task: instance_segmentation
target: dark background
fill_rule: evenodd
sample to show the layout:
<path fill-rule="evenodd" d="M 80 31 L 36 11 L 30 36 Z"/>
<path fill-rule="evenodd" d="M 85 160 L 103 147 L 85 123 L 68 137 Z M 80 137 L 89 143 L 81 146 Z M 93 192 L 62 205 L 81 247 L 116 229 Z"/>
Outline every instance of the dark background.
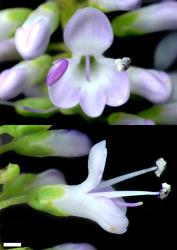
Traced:
<path fill-rule="evenodd" d="M 99 250 L 108 249 L 112 250 L 126 248 L 130 247 L 134 249 L 151 248 L 161 248 L 167 245 L 169 249 L 176 245 L 176 213 L 177 209 L 176 202 L 177 156 L 177 128 L 173 127 L 163 126 L 159 127 L 155 126 L 130 126 L 126 127 L 122 126 L 106 126 L 102 125 L 102 120 L 96 119 L 88 125 L 80 116 L 66 116 L 58 114 L 46 120 L 37 118 L 25 118 L 17 115 L 13 109 L 0 106 L 0 123 L 3 124 L 59 124 L 52 127 L 55 128 L 76 128 L 88 134 L 94 143 L 96 143 L 104 139 L 107 141 L 108 155 L 104 177 L 106 179 L 140 169 L 152 166 L 159 157 L 164 157 L 168 163 L 168 167 L 160 179 L 156 178 L 153 173 L 124 182 L 119 185 L 119 190 L 150 190 L 155 191 L 160 189 L 160 182 L 169 182 L 172 186 L 172 192 L 166 200 L 161 201 L 155 197 L 138 197 L 126 199 L 126 200 L 135 201 L 143 200 L 145 204 L 141 207 L 128 209 L 128 217 L 130 222 L 128 232 L 122 235 L 116 235 L 108 233 L 101 229 L 96 223 L 83 219 L 76 218 L 71 217 L 67 218 L 60 218 L 36 211 L 27 206 L 18 206 L 9 208 L 0 212 L 0 235 L 3 242 L 22 242 L 23 246 L 27 246 L 37 249 L 41 249 L 67 242 L 88 242 L 93 244 Z M 68 184 L 77 184 L 82 182 L 87 176 L 87 157 L 83 157 L 76 159 L 69 159 L 49 157 L 47 158 L 36 158 L 21 156 L 14 153 L 7 153 L 0 156 L 0 166 L 4 167 L 10 162 L 19 164 L 22 172 L 32 172 L 39 173 L 50 168 L 56 168 L 60 170 L 65 174 Z M 150 68 L 153 68 L 153 54 L 156 46 L 166 32 L 159 33 L 136 37 L 123 38 L 115 39 L 113 46 L 106 52 L 106 56 L 115 58 L 127 56 L 131 57 L 133 65 Z M 120 111 L 131 112 L 135 113 L 144 108 L 150 107 L 151 103 L 143 100 L 137 101 L 130 100 L 127 104 L 119 108 L 106 108 L 104 114 L 105 118 L 110 112 Z M 35 8 L 44 1 L 5 0 L 0 2 L 0 9 L 12 7 L 28 7 Z M 52 41 L 62 40 L 61 31 L 59 28 L 52 37 Z M 0 65 L 0 71 L 13 65 L 13 63 Z M 110 18 L 117 14 L 110 15 Z M 175 69 L 175 64 L 172 69 Z"/>
<path fill-rule="evenodd" d="M 95 144 L 105 138 L 107 142 L 108 154 L 104 175 L 104 179 L 108 179 L 119 175 L 153 166 L 155 162 L 158 158 L 163 157 L 167 161 L 168 165 L 166 170 L 160 179 L 152 173 L 126 181 L 119 185 L 119 190 L 144 190 L 159 191 L 161 182 L 169 182 L 172 186 L 172 191 L 168 198 L 161 201 L 155 196 L 126 198 L 127 201 L 144 201 L 144 205 L 140 207 L 128 209 L 128 217 L 130 222 L 128 232 L 122 235 L 116 235 L 108 233 L 100 228 L 97 224 L 88 220 L 74 217 L 60 218 L 36 211 L 27 206 L 17 206 L 2 210 L 0 217 L 2 223 L 1 234 L 3 242 L 22 242 L 23 246 L 29 246 L 36 249 L 40 249 L 49 247 L 66 242 L 91 242 L 98 250 L 107 249 L 120 249 L 123 247 L 128 248 L 129 246 L 134 249 L 142 249 L 142 247 L 151 247 L 160 249 L 166 244 L 176 246 L 175 230 L 176 222 L 176 197 L 177 159 L 176 152 L 177 144 L 176 127 L 156 126 L 103 126 L 101 127 L 91 126 L 87 128 L 81 130 L 87 133 Z M 50 168 L 56 168 L 60 170 L 64 173 L 69 184 L 77 184 L 82 182 L 87 176 L 87 157 L 83 157 L 76 159 L 69 159 L 49 157 L 47 158 L 34 158 L 22 156 L 12 153 L 7 153 L 0 156 L 1 167 L 3 167 L 10 162 L 19 164 L 22 172 L 32 172 L 39 173 Z M 57 129 L 57 126 L 52 127 Z"/>
<path fill-rule="evenodd" d="M 130 57 L 132 61 L 132 65 L 137 66 L 148 68 L 153 68 L 153 61 L 154 51 L 156 47 L 159 42 L 168 32 L 159 32 L 141 36 L 135 37 L 115 38 L 113 45 L 111 47 L 105 54 L 108 57 L 117 58 Z M 2 106 L 0 106 L 0 124 L 9 123 L 9 124 L 14 123 L 28 123 L 32 124 L 37 123 L 41 124 L 41 123 L 45 122 L 45 119 L 32 118 L 28 118 L 17 115 L 13 108 Z M 106 107 L 106 108 L 103 114 L 104 119 L 109 113 L 121 111 L 131 113 L 137 113 L 142 110 L 152 106 L 151 103 L 143 99 L 138 100 L 130 99 L 126 104 L 120 107 L 115 108 L 111 107 L 112 108 Z M 35 9 L 39 4 L 45 1 L 33 0 L 28 1 L 20 0 L 0 0 L 0 9 L 3 9 L 11 7 L 29 7 Z M 52 123 L 60 122 L 62 125 L 67 126 L 71 119 L 73 124 L 83 124 L 86 122 L 79 115 L 65 116 L 58 113 L 50 118 L 46 121 Z M 62 36 L 61 27 L 51 36 L 51 41 L 55 42 L 62 41 Z M 4 69 L 8 68 L 14 65 L 14 61 L 13 63 L 5 63 L 0 65 L 0 71 Z M 115 12 L 109 15 L 110 20 L 123 12 Z M 104 120 L 95 119 L 91 122 L 98 124 L 98 123 L 102 124 Z M 177 62 L 176 64 L 169 70 L 173 70 L 177 69 Z M 22 97 L 22 95 L 11 101 L 14 101 Z"/>

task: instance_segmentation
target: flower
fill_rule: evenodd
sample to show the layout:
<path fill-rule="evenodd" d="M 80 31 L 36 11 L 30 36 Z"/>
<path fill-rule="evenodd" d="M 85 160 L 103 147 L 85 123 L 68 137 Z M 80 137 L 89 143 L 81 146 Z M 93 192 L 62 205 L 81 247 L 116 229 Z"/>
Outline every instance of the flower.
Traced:
<path fill-rule="evenodd" d="M 111 11 L 122 10 L 131 10 L 141 5 L 142 0 L 123 0 L 125 1 L 119 0 L 90 0 L 91 3 L 96 5 L 99 6 L 107 11 Z"/>
<path fill-rule="evenodd" d="M 176 16 L 177 8 L 177 2 L 175 1 L 163 1 L 165 2 L 158 3 L 143 7 L 137 10 L 126 13 L 117 17 L 113 20 L 113 26 L 114 34 L 120 37 L 120 36 L 137 35 L 141 35 L 159 31 L 172 30 L 176 30 L 177 28 L 177 14 Z"/>
<path fill-rule="evenodd" d="M 128 78 L 126 72 L 117 72 L 115 64 L 115 60 L 110 58 L 106 58 L 102 55 L 111 45 L 113 41 L 113 34 L 111 26 L 106 16 L 100 11 L 91 7 L 87 7 L 76 12 L 71 18 L 67 24 L 64 31 L 64 40 L 69 49 L 72 51 L 73 57 L 70 59 L 62 59 L 56 62 L 49 72 L 47 79 L 49 94 L 50 98 L 54 105 L 60 108 L 70 108 L 75 106 L 80 103 L 81 107 L 86 114 L 91 117 L 99 117 L 103 111 L 106 104 L 110 106 L 118 106 L 124 104 L 128 99 L 130 90 Z"/>
<path fill-rule="evenodd" d="M 145 69 L 137 67 L 130 67 L 128 71 L 130 81 L 131 85 L 131 92 L 135 94 L 139 95 L 145 98 L 153 103 L 163 103 L 169 100 L 172 93 L 172 85 L 171 80 L 168 74 L 162 71 L 159 71 L 151 69 Z"/>
<path fill-rule="evenodd" d="M 105 146 L 105 140 L 93 146 L 89 154 L 88 167 L 88 171 L 89 171 L 87 179 L 82 183 L 78 185 L 67 185 L 61 173 L 54 170 L 45 172 L 38 177 L 33 185 L 33 189 L 27 193 L 27 196 L 24 201 L 37 210 L 44 211 L 57 216 L 74 216 L 86 218 L 96 222 L 105 230 L 112 233 L 121 234 L 127 232 L 128 220 L 126 216 L 127 207 L 135 207 L 143 204 L 141 202 L 131 203 L 127 203 L 120 197 L 144 195 L 156 195 L 164 199 L 170 191 L 170 187 L 166 184 L 162 184 L 162 188 L 159 192 L 137 191 L 114 191 L 112 185 L 119 183 L 127 179 L 153 171 L 159 178 L 166 166 L 166 162 L 162 159 L 157 160 L 156 165 L 153 167 L 131 173 L 105 181 L 101 181 L 104 170 L 107 154 L 107 150 Z M 60 180 L 60 184 L 55 185 L 51 185 L 54 179 L 54 184 L 59 183 L 58 177 Z M 45 186 L 46 180 L 50 184 Z"/>
<path fill-rule="evenodd" d="M 16 48 L 23 58 L 28 59 L 32 59 L 37 57 L 43 54 L 47 48 L 50 38 L 53 32 L 57 29 L 59 22 L 59 11 L 58 7 L 56 3 L 50 1 L 41 5 L 34 11 L 31 14 L 24 23 L 19 29 L 17 29 L 15 36 L 15 40 Z"/>
<path fill-rule="evenodd" d="M 33 85 L 42 82 L 45 78 L 49 68 L 51 65 L 52 61 L 51 57 L 47 55 L 44 55 L 34 60 L 28 61 L 23 61 L 11 68 L 3 71 L 0 75 L 0 99 L 3 100 L 8 100 L 17 96 L 25 91 Z"/>

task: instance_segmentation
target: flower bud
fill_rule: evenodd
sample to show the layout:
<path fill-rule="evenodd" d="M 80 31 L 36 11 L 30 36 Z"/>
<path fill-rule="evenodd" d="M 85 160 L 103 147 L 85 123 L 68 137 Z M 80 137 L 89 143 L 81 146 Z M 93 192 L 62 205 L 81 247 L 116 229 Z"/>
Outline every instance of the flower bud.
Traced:
<path fill-rule="evenodd" d="M 108 118 L 108 121 L 109 125 L 154 125 L 156 124 L 152 121 L 154 120 L 146 119 L 145 119 L 139 116 L 132 114 L 131 114 L 120 112 L 119 112 L 111 114 Z"/>
<path fill-rule="evenodd" d="M 142 1 L 143 0 L 115 0 L 117 1 L 113 0 L 90 0 L 91 4 L 95 5 L 106 11 L 111 11 L 122 10 L 126 11 L 124 10 L 130 10 L 134 9 L 140 5 Z"/>
<path fill-rule="evenodd" d="M 59 22 L 59 12 L 57 4 L 53 2 L 48 2 L 41 5 L 34 11 L 31 14 L 22 26 L 16 31 L 15 38 L 16 48 L 23 58 L 28 59 L 32 59 L 37 57 L 43 54 L 46 50 L 51 36 L 53 32 L 57 29 Z"/>
<path fill-rule="evenodd" d="M 0 75 L 0 99 L 5 100 L 7 100 L 15 97 L 22 93 L 25 89 L 30 87 L 35 84 L 42 82 L 45 78 L 49 68 L 50 68 L 52 61 L 51 57 L 47 55 L 45 55 L 31 61 L 24 61 L 18 64 L 10 69 L 3 71 Z"/>
<path fill-rule="evenodd" d="M 177 28 L 177 2 L 175 1 L 167 1 L 159 3 L 150 5 L 139 9 L 135 11 L 129 12 L 119 16 L 113 20 L 113 24 L 114 34 L 118 36 L 141 35 L 150 33 L 155 32 L 169 30 L 176 30 Z"/>
<path fill-rule="evenodd" d="M 148 69 L 146 69 L 135 67 L 130 67 L 128 71 L 130 81 L 131 85 L 131 92 L 134 94 L 140 95 L 148 100 L 153 103 L 163 103 L 167 101 L 170 97 L 172 92 L 172 86 L 170 78 L 165 72 Z"/>
<path fill-rule="evenodd" d="M 0 13 L 0 40 L 3 40 L 13 36 L 16 30 L 25 20 L 28 16 L 30 14 L 31 10 L 27 8 L 10 8 L 12 9 L 1 10 Z"/>
<path fill-rule="evenodd" d="M 156 105 L 151 108 L 150 108 L 139 113 L 139 115 L 145 118 L 146 119 L 153 119 L 157 124 L 164 125 L 177 125 L 177 102 L 171 102 L 173 103 L 169 103 L 162 105 Z"/>
<path fill-rule="evenodd" d="M 78 131 L 72 130 L 71 131 L 67 130 L 51 130 L 49 131 L 45 130 L 41 130 L 41 131 L 23 136 L 24 137 L 17 138 L 6 144 L 0 148 L 0 154 L 11 150 L 22 155 L 37 157 L 57 156 L 66 157 L 75 157 L 87 155 L 89 151 L 91 146 L 91 142 L 89 138 L 84 134 Z"/>

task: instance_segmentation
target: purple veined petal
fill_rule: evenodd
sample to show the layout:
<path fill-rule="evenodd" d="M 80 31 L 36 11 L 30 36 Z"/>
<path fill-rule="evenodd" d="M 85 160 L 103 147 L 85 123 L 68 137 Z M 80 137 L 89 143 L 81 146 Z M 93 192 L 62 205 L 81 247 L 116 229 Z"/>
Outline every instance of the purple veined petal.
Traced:
<path fill-rule="evenodd" d="M 53 250 L 96 250 L 96 248 L 91 245 L 87 243 L 64 243 L 66 244 L 62 244 L 52 248 L 49 249 Z"/>
<path fill-rule="evenodd" d="M 102 89 L 98 86 L 97 87 L 97 82 L 93 82 L 93 83 L 88 84 L 82 88 L 80 95 L 80 105 L 83 110 L 88 116 L 93 117 L 99 117 L 102 113 L 104 109 L 106 102 L 106 96 Z"/>
<path fill-rule="evenodd" d="M 99 60 L 99 68 L 96 73 L 97 80 L 102 88 L 106 96 L 106 104 L 110 106 L 119 106 L 127 102 L 128 99 L 130 94 L 130 85 L 128 76 L 127 72 L 118 72 L 115 67 L 115 60 L 102 57 L 100 57 Z"/>
<path fill-rule="evenodd" d="M 47 85 L 49 86 L 53 84 L 63 76 L 66 71 L 68 67 L 68 60 L 66 59 L 61 59 L 57 61 L 49 71 L 47 78 Z"/>
<path fill-rule="evenodd" d="M 26 59 L 32 59 L 37 57 L 43 54 L 47 48 L 49 41 L 51 32 L 51 28 L 48 20 L 47 19 L 42 17 L 38 19 L 30 26 L 29 27 L 25 25 L 17 29 L 15 36 L 15 41 L 16 47 L 21 56 Z"/>
<path fill-rule="evenodd" d="M 113 41 L 113 34 L 111 25 L 107 17 L 100 11 L 94 8 L 88 7 L 77 11 L 71 18 L 67 24 L 64 31 L 64 40 L 66 44 L 74 54 L 89 55 L 94 55 L 101 54 L 110 47 Z"/>
<path fill-rule="evenodd" d="M 100 182 L 101 181 L 105 166 L 107 156 L 106 141 L 101 141 L 92 147 L 89 154 L 88 165 L 88 176 L 86 180 L 78 186 L 80 190 L 84 193 L 88 192 L 96 188 L 96 187 Z"/>
<path fill-rule="evenodd" d="M 8 100 L 15 97 L 21 93 L 25 87 L 29 79 L 28 78 L 28 73 L 25 68 L 19 67 L 14 67 L 10 69 L 3 71 L 0 75 L 0 99 L 4 100 Z"/>
<path fill-rule="evenodd" d="M 79 71 L 77 69 L 78 60 L 72 59 L 67 59 L 68 61 L 68 67 L 61 78 L 51 85 L 48 86 L 49 96 L 52 103 L 56 106 L 60 108 L 71 108 L 75 106 L 79 103 L 81 85 L 83 84 L 83 78 Z"/>
<path fill-rule="evenodd" d="M 169 34 L 162 39 L 158 45 L 155 51 L 154 58 L 154 65 L 156 69 L 165 70 L 169 68 L 174 63 L 177 58 L 177 32 L 175 32 Z"/>
<path fill-rule="evenodd" d="M 36 187 L 47 185 L 53 185 L 62 184 L 66 184 L 66 181 L 64 176 L 59 170 L 55 169 L 52 169 L 48 170 L 38 175 L 37 176 L 37 177 L 32 184 L 35 188 Z"/>
<path fill-rule="evenodd" d="M 170 78 L 165 72 L 134 67 L 130 67 L 128 71 L 131 85 L 131 89 L 132 93 L 134 93 L 144 97 L 153 103 L 163 103 L 167 101 L 170 97 L 172 92 L 172 86 Z"/>
<path fill-rule="evenodd" d="M 65 130 L 59 129 L 61 130 L 53 130 L 50 137 L 50 141 L 48 141 L 48 144 L 52 145 L 53 151 L 54 149 L 53 156 L 70 157 L 79 157 L 84 156 L 88 154 L 92 145 L 92 144 L 88 136 L 81 132 L 76 130 Z"/>
<path fill-rule="evenodd" d="M 142 0 L 93 0 L 90 2 L 97 4 L 105 9 L 110 11 L 123 10 L 131 10 L 137 8 L 142 2 Z"/>
<path fill-rule="evenodd" d="M 12 38 L 8 39 L 7 39 L 0 41 L 0 62 L 4 62 L 9 61 L 19 60 L 21 57 L 17 51 L 15 46 L 14 39 Z"/>

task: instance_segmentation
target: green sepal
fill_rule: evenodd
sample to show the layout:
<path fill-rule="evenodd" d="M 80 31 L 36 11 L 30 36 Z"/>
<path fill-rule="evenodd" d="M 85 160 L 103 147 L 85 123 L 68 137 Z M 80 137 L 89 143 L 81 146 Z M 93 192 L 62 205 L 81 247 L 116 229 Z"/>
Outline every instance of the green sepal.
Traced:
<path fill-rule="evenodd" d="M 22 137 L 16 138 L 10 142 L 2 146 L 1 145 L 0 152 L 1 153 L 8 151 L 14 151 L 17 153 L 22 155 L 36 157 L 40 157 L 51 156 L 54 151 L 54 150 L 51 145 L 48 144 L 48 140 L 50 137 L 51 132 L 49 131 L 43 130 L 35 133 L 29 134 Z"/>
<path fill-rule="evenodd" d="M 47 130 L 51 128 L 52 125 L 3 125 L 1 126 L 0 127 L 0 135 L 3 134 L 7 134 L 15 138 L 18 137 L 19 137 L 33 133 L 43 130 Z"/>
<path fill-rule="evenodd" d="M 133 11 L 121 15 L 113 19 L 112 24 L 113 31 L 115 35 L 119 37 L 129 36 L 133 36 L 142 35 L 146 33 L 142 30 L 138 30 L 134 27 L 133 26 L 135 22 L 136 22 L 139 17 L 139 13 L 135 11 Z"/>
<path fill-rule="evenodd" d="M 60 210 L 57 206 L 56 207 L 53 203 L 54 200 L 59 199 L 63 197 L 65 193 L 64 188 L 60 185 L 47 185 L 49 186 L 44 186 L 36 188 L 35 188 L 30 192 L 28 193 L 27 198 L 27 203 L 33 208 L 40 211 L 46 212 L 53 215 L 58 216 L 68 216 L 68 214 L 64 211 Z"/>
<path fill-rule="evenodd" d="M 8 9 L 0 11 L 0 16 L 3 15 L 4 15 L 7 20 L 12 23 L 11 27 L 11 31 L 8 33 L 8 37 L 12 37 L 14 34 L 16 30 L 19 26 L 23 24 L 23 23 L 29 15 L 31 13 L 31 9 L 25 8 L 12 8 Z"/>
<path fill-rule="evenodd" d="M 15 102 L 15 104 L 19 105 L 15 108 L 15 109 L 17 113 L 23 116 L 28 117 L 35 117 L 46 118 L 50 117 L 55 114 L 58 110 L 57 108 L 55 109 L 49 98 L 47 96 L 45 97 L 37 97 L 25 98 Z M 23 107 L 29 107 L 35 109 L 44 110 L 48 110 L 52 109 L 52 110 L 46 113 L 37 113 L 26 110 L 22 108 Z M 22 107 L 20 107 L 21 105 Z"/>
<path fill-rule="evenodd" d="M 146 110 L 140 112 L 139 115 L 144 118 L 147 119 L 159 120 L 156 118 L 161 114 L 162 110 L 162 108 L 159 104 L 159 106 L 157 105 L 158 106 L 154 106 Z"/>
<path fill-rule="evenodd" d="M 0 184 L 4 184 L 11 181 L 17 177 L 17 175 L 18 177 L 20 173 L 20 169 L 18 165 L 17 164 L 13 164 L 9 163 L 7 167 L 3 169 L 0 170 Z"/>

